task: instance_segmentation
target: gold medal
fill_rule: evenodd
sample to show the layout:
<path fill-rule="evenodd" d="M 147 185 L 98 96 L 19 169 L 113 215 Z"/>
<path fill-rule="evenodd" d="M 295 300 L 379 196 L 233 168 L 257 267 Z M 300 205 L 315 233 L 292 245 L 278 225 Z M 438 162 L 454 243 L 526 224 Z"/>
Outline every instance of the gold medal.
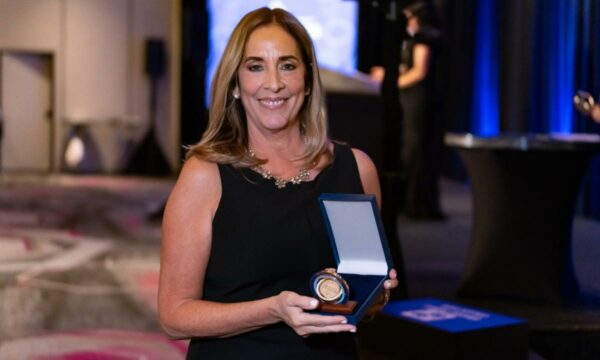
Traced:
<path fill-rule="evenodd" d="M 327 302 L 333 302 L 337 300 L 342 296 L 343 292 L 342 288 L 338 282 L 328 278 L 320 279 L 316 285 L 316 290 L 321 300 Z"/>
<path fill-rule="evenodd" d="M 348 298 L 349 292 L 349 287 L 346 281 L 332 268 L 327 268 L 313 275 L 311 283 L 312 283 L 312 290 L 315 296 L 321 301 L 325 303 L 331 303 L 338 304 L 345 303 Z"/>

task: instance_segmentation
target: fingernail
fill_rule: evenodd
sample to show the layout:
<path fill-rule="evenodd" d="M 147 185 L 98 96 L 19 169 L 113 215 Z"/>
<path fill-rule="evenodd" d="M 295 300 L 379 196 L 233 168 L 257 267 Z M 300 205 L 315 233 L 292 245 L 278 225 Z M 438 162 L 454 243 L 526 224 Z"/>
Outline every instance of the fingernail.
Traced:
<path fill-rule="evenodd" d="M 312 299 L 310 303 L 311 307 L 316 307 L 318 305 L 318 301 L 316 299 Z"/>
<path fill-rule="evenodd" d="M 346 324 L 347 323 L 347 319 L 345 319 L 341 321 L 341 324 Z"/>
<path fill-rule="evenodd" d="M 350 332 L 355 333 L 356 332 L 356 328 L 353 328 L 349 330 Z"/>

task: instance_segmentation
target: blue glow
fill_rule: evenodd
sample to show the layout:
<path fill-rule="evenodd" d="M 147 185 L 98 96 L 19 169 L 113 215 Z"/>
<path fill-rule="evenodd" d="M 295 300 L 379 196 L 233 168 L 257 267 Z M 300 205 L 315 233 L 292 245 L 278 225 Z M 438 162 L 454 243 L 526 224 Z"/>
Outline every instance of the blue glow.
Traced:
<path fill-rule="evenodd" d="M 548 54 L 552 58 L 548 68 L 549 84 L 548 105 L 549 127 L 550 132 L 563 133 L 571 133 L 573 126 L 574 112 L 572 102 L 572 98 L 575 91 L 574 85 L 575 69 L 575 52 L 577 25 L 576 20 L 577 2 L 569 0 L 559 0 L 556 5 L 556 13 L 555 26 L 548 30 L 555 32 L 553 48 Z"/>
<path fill-rule="evenodd" d="M 576 56 L 575 56 L 577 32 L 577 1 L 565 0 L 554 0 L 537 4 L 537 14 L 534 41 L 536 47 L 533 51 L 533 64 L 534 68 L 532 105 L 531 131 L 568 134 L 572 132 L 574 127 L 575 112 L 572 103 L 575 87 Z"/>
<path fill-rule="evenodd" d="M 330 0 L 305 0 L 301 1 L 281 0 L 208 0 L 207 5 L 210 18 L 209 31 L 209 54 L 207 62 L 206 90 L 208 103 L 210 85 L 223 51 L 231 33 L 238 22 L 244 15 L 252 10 L 265 6 L 272 8 L 282 8 L 289 11 L 297 17 L 310 34 L 315 46 L 319 66 L 347 74 L 355 72 L 356 68 L 358 5 L 358 1 Z"/>
<path fill-rule="evenodd" d="M 489 136 L 496 135 L 499 131 L 499 85 L 498 76 L 499 72 L 497 31 L 498 23 L 496 15 L 497 11 L 496 0 L 483 0 L 478 3 L 477 27 L 475 43 L 472 103 L 472 132 L 478 135 L 485 136 Z"/>

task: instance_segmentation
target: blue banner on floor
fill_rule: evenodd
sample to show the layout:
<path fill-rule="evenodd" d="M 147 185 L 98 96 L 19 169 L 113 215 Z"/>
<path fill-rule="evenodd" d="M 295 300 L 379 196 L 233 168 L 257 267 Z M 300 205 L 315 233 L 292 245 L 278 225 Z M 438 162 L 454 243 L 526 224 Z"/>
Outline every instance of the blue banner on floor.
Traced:
<path fill-rule="evenodd" d="M 453 333 L 518 324 L 525 323 L 525 320 L 494 313 L 484 310 L 468 307 L 461 304 L 451 303 L 431 298 L 418 299 L 403 301 L 396 301 L 388 303 L 381 312 L 384 314 L 429 326 Z"/>

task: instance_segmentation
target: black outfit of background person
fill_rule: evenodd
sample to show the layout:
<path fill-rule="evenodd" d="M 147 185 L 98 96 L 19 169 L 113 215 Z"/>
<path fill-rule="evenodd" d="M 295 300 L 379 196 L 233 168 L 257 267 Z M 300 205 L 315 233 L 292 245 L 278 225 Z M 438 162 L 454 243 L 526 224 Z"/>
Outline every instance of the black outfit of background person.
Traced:
<path fill-rule="evenodd" d="M 423 44 L 429 47 L 431 51 L 429 66 L 426 77 L 421 81 L 408 87 L 400 89 L 399 97 L 403 115 L 402 147 L 401 152 L 403 166 L 405 187 L 404 212 L 406 217 L 414 219 L 425 219 L 442 220 L 444 216 L 440 209 L 439 200 L 438 174 L 439 156 L 441 145 L 440 127 L 437 120 L 437 110 L 440 106 L 440 100 L 435 81 L 435 71 L 440 49 L 440 34 L 437 29 L 422 27 L 414 36 L 406 38 L 402 44 L 401 55 L 401 63 L 409 70 L 413 65 L 413 49 L 416 44 Z"/>

